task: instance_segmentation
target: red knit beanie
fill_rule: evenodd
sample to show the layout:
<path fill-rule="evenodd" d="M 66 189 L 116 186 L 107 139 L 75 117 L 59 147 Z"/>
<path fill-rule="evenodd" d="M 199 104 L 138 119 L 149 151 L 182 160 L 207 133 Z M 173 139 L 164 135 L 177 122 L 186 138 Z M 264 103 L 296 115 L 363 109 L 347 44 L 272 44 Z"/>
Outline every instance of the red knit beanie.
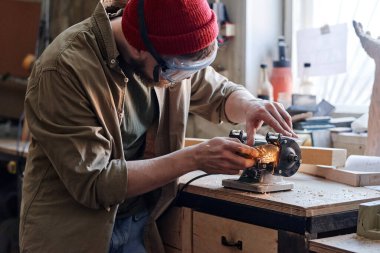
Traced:
<path fill-rule="evenodd" d="M 208 46 L 216 39 L 218 31 L 216 16 L 209 6 L 207 0 L 145 0 L 144 7 L 144 17 L 148 36 L 153 46 L 159 54 L 174 55 L 179 55 L 193 53 L 202 49 Z M 124 10 L 122 20 L 122 27 L 124 35 L 129 43 L 135 48 L 139 50 L 147 50 L 143 42 L 139 28 L 138 13 L 138 0 L 129 0 Z"/>

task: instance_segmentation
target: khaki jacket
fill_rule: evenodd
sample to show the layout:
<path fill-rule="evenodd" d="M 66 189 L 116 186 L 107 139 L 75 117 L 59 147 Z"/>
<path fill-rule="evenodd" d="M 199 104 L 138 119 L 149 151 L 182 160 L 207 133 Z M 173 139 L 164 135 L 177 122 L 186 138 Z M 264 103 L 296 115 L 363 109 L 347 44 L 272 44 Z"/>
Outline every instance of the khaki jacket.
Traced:
<path fill-rule="evenodd" d="M 115 217 L 118 205 L 126 200 L 128 169 L 124 158 L 120 127 L 122 121 L 125 87 L 130 84 L 116 61 L 119 54 L 115 44 L 108 17 L 102 5 L 98 4 L 92 16 L 88 19 L 66 30 L 53 41 L 36 63 L 29 80 L 25 102 L 25 112 L 32 136 L 27 163 L 25 168 L 20 219 L 20 252 L 80 252 L 103 253 L 108 252 Z M 159 118 L 154 144 L 155 155 L 159 156 L 180 149 L 183 145 L 188 114 L 189 111 L 217 123 L 225 120 L 224 105 L 226 98 L 235 90 L 243 88 L 228 81 L 210 67 L 196 74 L 191 80 L 186 80 L 173 88 L 165 89 L 155 88 L 159 106 Z M 176 195 L 176 182 L 163 187 L 146 229 L 145 243 L 149 252 L 164 252 L 155 221 Z"/>

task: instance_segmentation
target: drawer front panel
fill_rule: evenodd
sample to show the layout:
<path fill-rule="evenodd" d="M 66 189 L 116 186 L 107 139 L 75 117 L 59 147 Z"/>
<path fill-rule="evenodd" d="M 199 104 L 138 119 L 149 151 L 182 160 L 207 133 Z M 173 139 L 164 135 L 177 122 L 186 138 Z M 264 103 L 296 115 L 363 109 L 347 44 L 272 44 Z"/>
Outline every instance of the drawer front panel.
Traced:
<path fill-rule="evenodd" d="M 232 220 L 207 214 L 198 212 L 193 212 L 193 253 L 205 253 L 209 252 L 226 253 L 277 253 L 278 243 L 278 231 L 271 229 L 254 225 Z"/>

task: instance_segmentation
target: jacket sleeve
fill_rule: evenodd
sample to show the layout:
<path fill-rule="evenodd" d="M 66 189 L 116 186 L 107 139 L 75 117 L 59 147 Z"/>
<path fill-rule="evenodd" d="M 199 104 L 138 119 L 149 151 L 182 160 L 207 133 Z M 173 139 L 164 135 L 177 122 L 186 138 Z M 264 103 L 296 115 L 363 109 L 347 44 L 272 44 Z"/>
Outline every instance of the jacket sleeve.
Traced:
<path fill-rule="evenodd" d="M 225 121 L 232 123 L 227 117 L 225 113 L 225 104 L 228 97 L 235 91 L 240 90 L 244 90 L 248 92 L 245 88 L 241 85 L 236 84 L 230 81 L 225 77 L 218 73 L 210 66 L 200 71 L 192 77 L 191 81 L 192 81 L 191 95 L 190 106 L 190 112 L 200 116 L 212 122 L 217 123 L 221 123 Z"/>
<path fill-rule="evenodd" d="M 120 203 L 126 199 L 127 189 L 127 171 L 125 159 L 111 159 L 113 150 L 112 149 L 113 140 L 106 127 L 102 125 L 93 108 L 99 106 L 110 107 L 110 105 L 94 105 L 89 102 L 87 95 L 78 83 L 74 82 L 70 76 L 53 70 L 46 70 L 39 74 L 37 80 L 30 80 L 28 86 L 25 102 L 25 112 L 32 136 L 37 145 L 40 145 L 65 187 L 76 201 L 90 208 L 107 208 L 112 205 Z"/>

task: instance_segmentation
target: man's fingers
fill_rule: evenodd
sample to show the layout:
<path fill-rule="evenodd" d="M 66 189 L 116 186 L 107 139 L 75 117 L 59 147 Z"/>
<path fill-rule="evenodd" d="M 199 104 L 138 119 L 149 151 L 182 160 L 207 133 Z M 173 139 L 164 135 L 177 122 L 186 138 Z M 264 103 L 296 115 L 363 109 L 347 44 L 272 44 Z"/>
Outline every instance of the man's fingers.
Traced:
<path fill-rule="evenodd" d="M 259 120 L 261 121 L 255 122 L 256 123 L 254 124 L 250 123 L 252 122 L 247 122 L 246 128 L 247 134 L 247 145 L 249 146 L 253 146 L 254 144 L 254 136 L 256 135 L 257 129 L 258 129 L 262 126 L 263 122 L 263 121 Z"/>
<path fill-rule="evenodd" d="M 274 104 L 278 110 L 278 111 L 281 115 L 284 120 L 285 120 L 286 124 L 290 127 L 290 131 L 292 134 L 292 136 L 298 138 L 298 135 L 294 132 L 292 123 L 292 119 L 289 113 L 285 110 L 284 106 L 280 103 L 274 103 Z"/>
<path fill-rule="evenodd" d="M 253 156 L 257 156 L 257 155 L 254 149 L 244 144 L 234 143 L 236 142 L 230 142 L 230 148 L 226 149 L 220 153 L 222 156 L 219 160 L 221 169 L 222 168 L 232 168 L 241 170 L 242 169 L 253 166 L 254 163 Z"/>
<path fill-rule="evenodd" d="M 280 123 L 267 111 L 266 110 L 266 114 L 263 118 L 264 122 L 271 126 L 276 132 L 281 133 L 287 136 L 292 136 L 293 134 L 282 127 Z"/>
<path fill-rule="evenodd" d="M 229 138 L 227 139 L 232 141 L 228 144 L 228 150 L 234 154 L 238 153 L 239 154 L 243 155 L 246 157 L 254 158 L 259 156 L 257 155 L 259 154 L 257 150 L 248 144 L 248 145 L 242 143 L 236 138 Z"/>
<path fill-rule="evenodd" d="M 292 133 L 292 130 L 290 126 L 285 120 L 283 116 L 283 114 L 282 116 L 278 110 L 278 107 L 275 106 L 275 104 L 268 104 L 267 108 L 269 112 L 282 127 L 283 128 L 290 133 Z"/>
<path fill-rule="evenodd" d="M 292 129 L 293 128 L 292 124 L 292 120 L 290 114 L 285 110 L 284 106 L 280 103 L 274 103 L 275 106 L 279 112 L 286 122 L 288 126 Z"/>
<path fill-rule="evenodd" d="M 234 154 L 226 155 L 227 157 L 225 158 L 229 160 L 228 161 L 233 168 L 241 170 L 246 168 L 251 167 L 255 164 L 254 163 L 253 157 L 251 157 L 247 155 L 245 156 L 241 155 L 241 153 L 236 153 Z"/>
<path fill-rule="evenodd" d="M 239 153 L 244 155 L 250 158 L 255 158 L 259 157 L 259 151 L 255 148 L 247 146 L 248 147 L 242 147 L 239 152 Z"/>
<path fill-rule="evenodd" d="M 275 131 L 283 134 L 287 136 L 297 136 L 285 121 L 273 105 L 270 106 L 266 106 L 265 114 L 263 118 L 264 122 L 270 125 Z"/>
<path fill-rule="evenodd" d="M 247 126 L 247 130 L 246 128 L 247 134 L 247 145 L 252 146 L 253 146 L 254 142 L 254 137 L 256 133 L 256 129 L 253 127 L 248 127 L 248 124 Z"/>

